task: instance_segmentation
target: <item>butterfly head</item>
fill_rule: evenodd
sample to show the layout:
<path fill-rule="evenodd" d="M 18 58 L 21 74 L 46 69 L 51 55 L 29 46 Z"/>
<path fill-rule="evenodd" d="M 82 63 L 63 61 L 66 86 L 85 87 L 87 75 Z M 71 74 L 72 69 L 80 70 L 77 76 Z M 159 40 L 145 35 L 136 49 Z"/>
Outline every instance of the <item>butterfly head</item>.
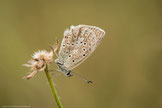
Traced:
<path fill-rule="evenodd" d="M 71 74 L 71 70 L 69 70 L 64 66 L 64 62 L 59 59 L 56 59 L 55 62 L 56 63 L 58 67 L 61 72 L 65 72 L 65 73 L 68 77 L 73 76 Z"/>

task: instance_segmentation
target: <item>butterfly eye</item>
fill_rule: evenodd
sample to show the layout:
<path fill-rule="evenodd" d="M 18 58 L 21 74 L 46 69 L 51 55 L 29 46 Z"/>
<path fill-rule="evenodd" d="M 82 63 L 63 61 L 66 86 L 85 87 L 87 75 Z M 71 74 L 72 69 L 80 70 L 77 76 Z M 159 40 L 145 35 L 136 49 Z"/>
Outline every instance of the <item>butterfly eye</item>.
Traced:
<path fill-rule="evenodd" d="M 75 60 L 72 60 L 72 62 L 75 62 Z"/>

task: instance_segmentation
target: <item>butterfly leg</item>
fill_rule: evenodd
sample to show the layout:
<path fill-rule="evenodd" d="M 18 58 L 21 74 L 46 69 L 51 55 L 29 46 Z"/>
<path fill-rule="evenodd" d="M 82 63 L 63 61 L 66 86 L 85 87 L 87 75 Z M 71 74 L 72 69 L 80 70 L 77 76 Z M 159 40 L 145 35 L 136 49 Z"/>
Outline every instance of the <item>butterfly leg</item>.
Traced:
<path fill-rule="evenodd" d="M 47 71 L 51 72 L 55 71 L 60 72 L 62 72 L 58 69 L 50 69 Z"/>
<path fill-rule="evenodd" d="M 60 76 L 62 74 L 60 73 L 56 73 L 54 74 L 50 74 L 52 75 L 56 77 L 56 76 Z"/>
<path fill-rule="evenodd" d="M 56 76 L 60 76 L 62 74 L 60 73 L 52 73 L 53 71 L 62 72 L 58 69 L 50 69 L 47 71 L 51 72 L 51 75 Z"/>

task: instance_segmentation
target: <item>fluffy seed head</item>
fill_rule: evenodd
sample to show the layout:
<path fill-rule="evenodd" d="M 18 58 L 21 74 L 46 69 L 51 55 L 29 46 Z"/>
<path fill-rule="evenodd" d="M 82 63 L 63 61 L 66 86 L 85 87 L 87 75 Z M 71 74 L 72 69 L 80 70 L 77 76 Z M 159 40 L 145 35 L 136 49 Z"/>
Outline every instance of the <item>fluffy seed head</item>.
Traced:
<path fill-rule="evenodd" d="M 35 52 L 33 56 L 32 55 L 32 59 L 28 61 L 28 64 L 24 64 L 23 66 L 32 68 L 31 69 L 31 73 L 27 76 L 24 78 L 29 79 L 33 77 L 39 72 L 44 70 L 46 66 L 47 65 L 52 63 L 53 61 L 53 52 L 52 51 L 50 52 L 45 51 L 47 50 L 43 50 L 41 51 Z"/>

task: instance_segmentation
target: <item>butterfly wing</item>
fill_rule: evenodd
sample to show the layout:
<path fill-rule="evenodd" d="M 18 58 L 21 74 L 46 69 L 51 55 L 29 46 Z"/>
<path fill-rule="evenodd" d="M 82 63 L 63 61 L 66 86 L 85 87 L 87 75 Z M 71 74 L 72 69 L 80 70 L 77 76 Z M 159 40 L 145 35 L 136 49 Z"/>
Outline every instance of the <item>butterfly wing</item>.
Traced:
<path fill-rule="evenodd" d="M 96 37 L 97 45 L 98 46 L 102 39 L 105 35 L 105 31 L 99 28 L 100 27 L 92 26 L 85 25 L 81 25 L 79 26 L 87 28 L 91 30 L 95 33 Z"/>
<path fill-rule="evenodd" d="M 105 33 L 103 30 L 97 27 L 93 26 L 81 25 L 77 25 L 79 26 L 71 26 L 70 30 L 65 30 L 63 39 L 61 45 L 59 53 L 59 57 L 58 58 L 64 65 L 67 69 L 72 69 L 77 66 L 89 57 L 96 48 L 100 42 L 103 37 L 104 37 Z"/>

